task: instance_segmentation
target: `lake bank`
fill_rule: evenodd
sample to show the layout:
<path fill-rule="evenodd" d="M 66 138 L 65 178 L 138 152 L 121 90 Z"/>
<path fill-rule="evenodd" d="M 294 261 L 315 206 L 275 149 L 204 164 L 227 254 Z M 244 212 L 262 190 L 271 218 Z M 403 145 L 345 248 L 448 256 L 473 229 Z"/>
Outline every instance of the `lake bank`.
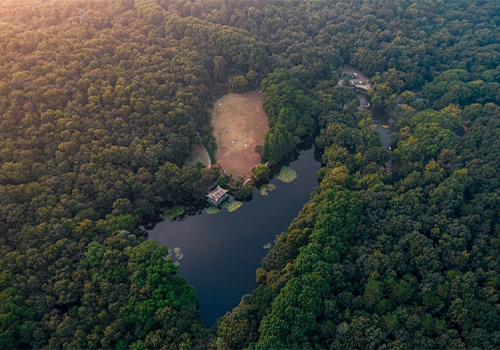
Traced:
<path fill-rule="evenodd" d="M 253 198 L 236 211 L 231 213 L 224 209 L 214 215 L 207 214 L 204 202 L 174 222 L 162 222 L 149 232 L 149 238 L 165 245 L 169 248 L 179 247 L 183 255 L 178 273 L 186 278 L 191 285 L 197 289 L 197 298 L 205 325 L 209 327 L 213 325 L 216 319 L 239 304 L 242 296 L 250 292 L 257 286 L 255 272 L 261 265 L 261 261 L 268 251 L 263 246 L 273 242 L 276 236 L 285 231 L 301 209 L 310 199 L 309 195 L 318 184 L 317 172 L 321 165 L 321 156 L 314 146 L 314 137 L 302 144 L 277 165 L 270 168 L 269 181 L 260 181 L 256 183 L 257 188 L 253 188 Z M 395 122 L 384 110 L 376 106 L 369 106 L 374 120 L 379 121 L 375 129 L 380 134 L 382 143 L 386 149 L 391 145 L 391 135 L 395 130 Z M 298 177 L 291 184 L 285 184 L 276 178 L 283 166 L 289 166 L 297 172 Z M 262 196 L 258 188 L 267 182 L 277 187 L 266 196 Z M 369 101 L 369 96 L 357 94 L 362 106 Z M 385 129 L 382 125 L 388 125 L 390 129 Z"/>
<path fill-rule="evenodd" d="M 261 261 L 268 251 L 263 246 L 274 241 L 275 237 L 286 230 L 302 208 L 310 199 L 310 194 L 318 184 L 317 172 L 320 168 L 319 153 L 313 146 L 313 139 L 298 146 L 286 159 L 270 169 L 270 182 L 277 187 L 266 196 L 262 196 L 257 188 L 253 188 L 253 199 L 231 214 L 225 209 L 214 215 L 207 214 L 205 209 L 198 211 L 192 216 L 183 216 L 182 221 L 162 222 L 149 232 L 149 238 L 165 245 L 169 248 L 179 247 L 183 255 L 178 272 L 182 276 L 196 289 L 203 321 L 207 327 L 213 326 L 216 319 L 239 304 L 242 296 L 251 292 L 257 285 L 255 271 L 261 265 Z M 276 178 L 282 166 L 289 166 L 297 172 L 298 177 L 292 183 L 286 184 Z M 257 186 L 264 184 L 260 181 Z"/>

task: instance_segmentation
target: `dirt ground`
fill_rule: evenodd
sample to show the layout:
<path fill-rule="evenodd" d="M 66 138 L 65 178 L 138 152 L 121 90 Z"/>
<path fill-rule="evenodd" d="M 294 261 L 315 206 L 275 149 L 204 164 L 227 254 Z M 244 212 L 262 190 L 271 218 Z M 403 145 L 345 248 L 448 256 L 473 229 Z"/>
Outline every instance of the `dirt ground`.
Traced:
<path fill-rule="evenodd" d="M 350 75 L 352 75 L 355 71 L 358 75 L 360 78 L 351 80 L 355 82 L 355 86 L 359 88 L 360 87 L 365 89 L 370 90 L 371 88 L 369 81 L 369 78 L 365 75 L 358 69 L 348 65 L 344 65 L 342 69 L 341 67 L 336 73 L 338 74 L 340 73 L 344 73 Z M 342 85 L 343 81 L 341 80 L 340 80 L 338 85 Z M 362 84 L 358 84 L 361 80 Z"/>
<path fill-rule="evenodd" d="M 186 164 L 186 166 L 194 166 L 196 165 L 198 161 L 205 165 L 206 167 L 208 164 L 208 160 L 201 146 L 196 144 L 194 144 L 191 150 L 191 156 L 187 159 Z"/>
<path fill-rule="evenodd" d="M 251 169 L 262 162 L 259 154 L 255 152 L 255 146 L 259 144 L 263 145 L 264 136 L 269 128 L 268 123 L 268 118 L 263 109 L 264 95 L 256 91 L 252 91 L 242 94 L 231 93 L 224 96 L 214 104 L 213 110 L 211 111 L 215 137 L 217 142 L 216 164 L 219 164 L 227 173 L 232 175 L 235 180 L 240 178 L 246 179 L 252 175 Z"/>

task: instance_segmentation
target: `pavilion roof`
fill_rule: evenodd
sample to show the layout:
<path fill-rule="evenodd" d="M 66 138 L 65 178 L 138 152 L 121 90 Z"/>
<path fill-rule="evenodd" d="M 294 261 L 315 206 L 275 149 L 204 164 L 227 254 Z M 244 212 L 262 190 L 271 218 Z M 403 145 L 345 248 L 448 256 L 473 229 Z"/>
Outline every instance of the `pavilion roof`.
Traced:
<path fill-rule="evenodd" d="M 206 197 L 212 201 L 216 203 L 222 198 L 225 196 L 228 191 L 224 189 L 219 186 L 216 186 L 218 187 L 211 191 L 210 191 Z"/>

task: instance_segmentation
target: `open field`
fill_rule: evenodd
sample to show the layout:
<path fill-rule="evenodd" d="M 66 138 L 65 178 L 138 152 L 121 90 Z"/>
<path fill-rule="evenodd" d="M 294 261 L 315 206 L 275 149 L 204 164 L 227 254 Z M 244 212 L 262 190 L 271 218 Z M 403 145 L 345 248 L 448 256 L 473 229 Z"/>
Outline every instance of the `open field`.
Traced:
<path fill-rule="evenodd" d="M 214 104 L 213 110 L 211 111 L 215 137 L 217 142 L 217 148 L 216 160 L 219 165 L 237 180 L 240 176 L 246 178 L 251 177 L 251 169 L 260 163 L 261 159 L 260 155 L 254 151 L 257 144 L 263 145 L 264 136 L 269 128 L 268 123 L 268 118 L 264 112 L 262 104 L 265 96 L 257 91 L 252 91 L 242 94 L 229 94 L 224 96 Z"/>
<path fill-rule="evenodd" d="M 188 166 L 194 166 L 196 165 L 198 161 L 205 165 L 206 166 L 208 166 L 208 160 L 206 155 L 201 145 L 194 144 L 191 150 L 191 154 L 189 158 L 187 159 L 186 164 Z"/>

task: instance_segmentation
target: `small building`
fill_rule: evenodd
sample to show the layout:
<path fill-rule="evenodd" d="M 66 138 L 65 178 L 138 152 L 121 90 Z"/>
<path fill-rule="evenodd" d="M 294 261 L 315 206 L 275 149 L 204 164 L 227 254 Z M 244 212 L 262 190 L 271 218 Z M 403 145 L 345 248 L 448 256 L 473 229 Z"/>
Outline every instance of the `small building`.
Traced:
<path fill-rule="evenodd" d="M 228 197 L 227 190 L 224 189 L 219 186 L 217 186 L 214 190 L 210 191 L 206 197 L 206 201 L 211 204 L 217 207 Z"/>

